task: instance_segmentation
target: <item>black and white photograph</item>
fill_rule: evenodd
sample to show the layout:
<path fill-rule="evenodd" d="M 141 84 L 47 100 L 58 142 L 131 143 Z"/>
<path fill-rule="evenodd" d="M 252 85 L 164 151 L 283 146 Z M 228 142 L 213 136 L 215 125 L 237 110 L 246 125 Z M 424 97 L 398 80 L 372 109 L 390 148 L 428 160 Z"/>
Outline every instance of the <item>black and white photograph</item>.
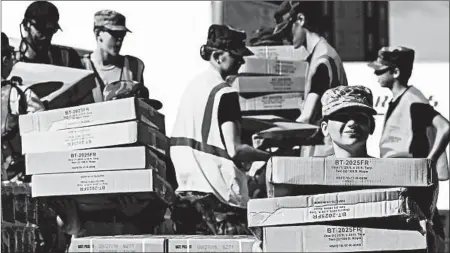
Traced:
<path fill-rule="evenodd" d="M 236 1 L 81 1 L 77 0 L 33 1 L 1 0 L 1 253 L 186 252 L 405 252 L 438 253 L 450 251 L 449 162 L 450 145 L 449 1 Z"/>

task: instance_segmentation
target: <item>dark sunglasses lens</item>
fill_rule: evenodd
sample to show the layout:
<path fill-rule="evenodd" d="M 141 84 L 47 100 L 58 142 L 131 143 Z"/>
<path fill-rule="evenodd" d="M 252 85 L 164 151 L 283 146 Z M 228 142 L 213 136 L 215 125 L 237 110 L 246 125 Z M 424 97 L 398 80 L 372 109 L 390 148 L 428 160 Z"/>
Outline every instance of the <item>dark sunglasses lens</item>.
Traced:
<path fill-rule="evenodd" d="M 119 31 L 107 30 L 107 31 L 112 37 L 117 38 L 124 38 L 126 34 L 127 33 L 123 31 Z"/>
<path fill-rule="evenodd" d="M 385 69 L 376 70 L 374 71 L 375 75 L 382 75 L 390 70 L 390 68 L 383 68 Z"/>

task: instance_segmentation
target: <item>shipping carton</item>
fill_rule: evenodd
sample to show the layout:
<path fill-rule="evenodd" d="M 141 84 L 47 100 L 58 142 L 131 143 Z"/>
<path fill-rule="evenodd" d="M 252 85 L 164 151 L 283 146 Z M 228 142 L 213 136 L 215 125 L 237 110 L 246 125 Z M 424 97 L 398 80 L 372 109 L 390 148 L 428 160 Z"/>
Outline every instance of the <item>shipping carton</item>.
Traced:
<path fill-rule="evenodd" d="M 304 61 L 286 61 L 274 59 L 255 58 L 247 57 L 245 60 L 245 64 L 239 69 L 239 73 L 253 74 L 276 75 L 305 76 L 308 69 L 308 62 Z"/>
<path fill-rule="evenodd" d="M 43 132 L 69 129 L 120 122 L 134 120 L 138 120 L 147 124 L 157 129 L 165 135 L 165 125 L 164 116 L 142 100 L 133 98 L 121 99 L 72 107 L 40 112 L 31 114 L 20 115 L 19 120 L 20 135 L 35 132 Z"/>
<path fill-rule="evenodd" d="M 90 93 L 96 85 L 94 72 L 91 70 L 87 70 L 63 67 L 45 64 L 41 64 L 18 62 L 13 68 L 10 77 L 17 76 L 23 79 L 23 89 L 32 89 L 43 102 L 48 102 L 48 109 L 55 109 L 69 106 L 75 103 Z"/>
<path fill-rule="evenodd" d="M 297 61 L 301 59 L 305 59 L 306 56 L 304 52 L 300 49 L 295 49 L 293 46 L 289 45 L 284 45 L 282 46 L 264 46 L 248 47 L 254 54 L 254 55 L 247 58 L 265 58 L 282 60 L 291 61 Z"/>
<path fill-rule="evenodd" d="M 252 247 L 256 240 L 256 238 L 249 236 L 180 236 L 168 238 L 167 252 L 252 252 Z"/>
<path fill-rule="evenodd" d="M 142 235 L 126 236 L 122 235 L 120 236 L 98 236 L 78 238 L 74 238 L 71 240 L 71 244 L 69 248 L 69 252 L 78 253 L 103 252 L 165 252 L 166 239 L 162 237 L 158 237 L 150 235 Z"/>
<path fill-rule="evenodd" d="M 268 172 L 268 179 L 270 183 L 275 184 L 306 185 L 328 185 L 351 186 L 375 186 L 424 187 L 432 185 L 433 182 L 431 161 L 426 159 L 398 158 L 364 158 L 308 157 L 272 157 L 269 161 L 267 166 Z"/>
<path fill-rule="evenodd" d="M 146 145 L 163 154 L 166 154 L 169 147 L 169 141 L 167 137 L 148 125 L 135 121 L 131 121 L 121 123 L 101 125 L 50 132 L 35 132 L 22 135 L 22 150 L 23 154 L 30 153 L 40 153 L 49 152 L 68 151 L 80 149 L 84 149 L 115 146 L 133 144 L 141 144 Z"/>
<path fill-rule="evenodd" d="M 420 217 L 425 218 L 416 203 L 406 196 L 406 188 L 385 188 L 381 189 L 373 189 L 342 192 L 312 195 L 261 199 L 253 199 L 248 202 L 248 221 L 249 227 L 273 226 L 314 223 L 319 222 L 344 220 L 397 217 L 402 218 L 411 218 Z"/>
<path fill-rule="evenodd" d="M 265 252 L 345 252 L 390 251 L 420 251 L 427 252 L 427 249 L 432 248 L 427 242 L 432 233 L 424 234 L 417 230 L 375 228 L 347 226 L 315 225 L 309 225 L 307 226 L 266 227 L 263 231 L 264 235 L 263 248 Z"/>
<path fill-rule="evenodd" d="M 146 169 L 148 170 L 132 170 L 110 171 L 74 173 L 54 174 L 49 174 L 33 175 L 32 197 L 38 197 L 60 196 L 81 195 L 105 194 L 122 193 L 153 192 L 157 193 L 166 191 L 165 185 L 163 184 L 155 171 Z"/>
<path fill-rule="evenodd" d="M 89 172 L 111 170 L 144 169 L 151 169 L 156 170 L 161 177 L 165 178 L 166 166 L 165 162 L 154 154 L 150 149 L 143 146 L 137 146 L 135 147 L 122 147 L 99 149 L 92 149 L 56 152 L 38 153 L 30 153 L 25 155 L 26 171 L 26 175 L 80 172 Z"/>
<path fill-rule="evenodd" d="M 280 93 L 276 94 L 269 94 L 262 96 L 255 97 L 249 98 L 239 97 L 240 106 L 242 111 L 261 111 L 279 109 L 279 110 L 288 109 L 299 109 L 300 105 L 303 100 L 303 93 Z"/>
<path fill-rule="evenodd" d="M 239 93 L 282 93 L 287 92 L 294 93 L 299 93 L 304 92 L 306 79 L 305 76 L 238 76 L 232 81 L 232 86 L 237 89 Z"/>

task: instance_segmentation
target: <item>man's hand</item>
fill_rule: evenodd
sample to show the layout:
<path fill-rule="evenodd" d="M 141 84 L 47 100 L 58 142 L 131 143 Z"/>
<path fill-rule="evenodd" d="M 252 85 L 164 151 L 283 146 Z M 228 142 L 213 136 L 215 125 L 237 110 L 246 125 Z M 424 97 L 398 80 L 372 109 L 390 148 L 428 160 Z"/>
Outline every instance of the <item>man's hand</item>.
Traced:
<path fill-rule="evenodd" d="M 68 234 L 73 235 L 79 235 L 81 231 L 82 225 L 81 221 L 78 215 L 78 210 L 76 202 L 72 199 L 61 199 L 52 203 L 51 205 L 54 209 L 57 215 L 57 223 L 61 230 Z"/>
<path fill-rule="evenodd" d="M 130 217 L 139 213 L 150 203 L 147 201 L 139 201 L 136 197 L 132 196 L 120 196 L 119 198 L 118 196 L 118 201 L 120 208 L 120 209 L 126 216 Z"/>

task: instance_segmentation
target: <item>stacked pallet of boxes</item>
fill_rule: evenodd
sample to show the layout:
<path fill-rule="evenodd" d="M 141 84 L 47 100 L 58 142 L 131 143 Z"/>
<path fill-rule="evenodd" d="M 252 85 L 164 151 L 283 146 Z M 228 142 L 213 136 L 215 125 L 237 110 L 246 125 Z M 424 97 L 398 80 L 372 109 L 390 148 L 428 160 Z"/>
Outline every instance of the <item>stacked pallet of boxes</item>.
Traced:
<path fill-rule="evenodd" d="M 269 198 L 252 200 L 248 204 L 248 219 L 250 228 L 262 230 L 262 248 L 266 252 L 339 252 L 388 251 L 405 251 L 436 252 L 438 241 L 431 228 L 430 216 L 435 208 L 437 189 L 431 161 L 425 159 L 391 158 L 342 158 L 328 157 L 324 158 L 272 157 L 267 167 L 267 171 Z"/>
<path fill-rule="evenodd" d="M 53 110 L 20 116 L 19 121 L 23 152 L 26 156 L 26 173 L 32 176 L 32 197 L 44 199 L 50 201 L 57 197 L 72 198 L 77 202 L 81 211 L 110 210 L 116 208 L 116 196 L 126 194 L 131 194 L 140 200 L 162 201 L 170 204 L 174 196 L 173 191 L 166 181 L 166 171 L 165 159 L 169 146 L 168 139 L 165 135 L 165 127 L 164 116 L 152 108 L 141 99 L 127 98 L 112 101 Z M 112 233 L 115 229 L 115 223 L 105 229 Z"/>

